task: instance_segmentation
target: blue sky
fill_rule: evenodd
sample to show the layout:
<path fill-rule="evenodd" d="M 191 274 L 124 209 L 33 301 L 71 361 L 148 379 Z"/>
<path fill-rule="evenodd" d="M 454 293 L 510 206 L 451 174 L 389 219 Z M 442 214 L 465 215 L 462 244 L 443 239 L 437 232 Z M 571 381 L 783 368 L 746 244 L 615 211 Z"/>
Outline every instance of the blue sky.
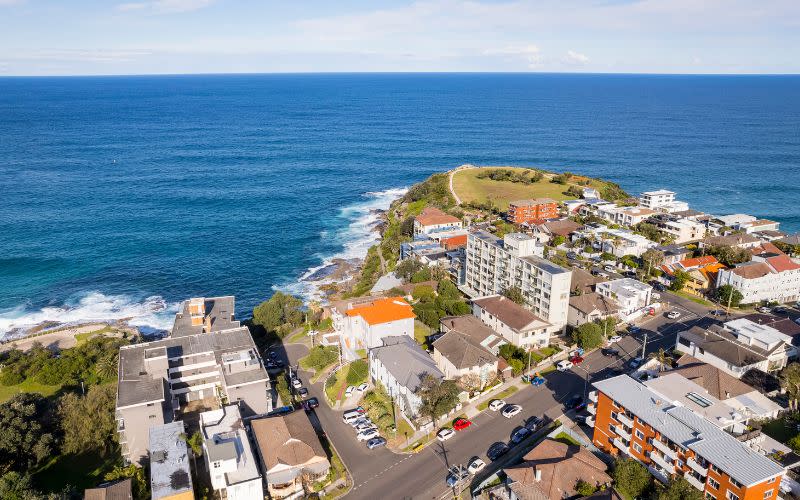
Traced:
<path fill-rule="evenodd" d="M 682 73 L 800 73 L 800 0 L 558 0 L 524 1 L 476 0 L 365 1 L 167 0 L 0 0 L 0 75 L 57 75 L 256 72 L 413 71 L 603 72 Z"/>

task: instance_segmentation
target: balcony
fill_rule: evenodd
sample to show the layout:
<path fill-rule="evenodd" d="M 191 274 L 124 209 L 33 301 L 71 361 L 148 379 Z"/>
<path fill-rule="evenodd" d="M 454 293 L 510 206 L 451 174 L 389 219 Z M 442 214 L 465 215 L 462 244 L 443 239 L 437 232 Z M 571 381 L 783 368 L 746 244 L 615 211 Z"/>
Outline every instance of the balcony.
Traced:
<path fill-rule="evenodd" d="M 660 481 L 663 483 L 668 483 L 670 478 L 662 471 L 657 468 L 652 466 L 648 466 L 648 469 L 650 473 Z"/>
<path fill-rule="evenodd" d="M 684 477 L 687 481 L 690 484 L 702 492 L 705 488 L 705 483 L 697 479 L 694 475 L 690 473 L 685 473 Z"/>
<path fill-rule="evenodd" d="M 597 414 L 596 413 L 596 408 L 595 404 L 591 404 L 587 405 L 587 412 L 593 415 Z"/>
<path fill-rule="evenodd" d="M 668 447 L 666 444 L 659 440 L 653 438 L 652 442 L 653 446 L 660 451 L 673 460 L 677 458 L 677 452 Z"/>
<path fill-rule="evenodd" d="M 617 414 L 616 420 L 625 426 L 629 428 L 632 428 L 634 423 L 632 419 L 626 416 L 625 414 L 621 413 Z"/>
<path fill-rule="evenodd" d="M 627 454 L 629 454 L 629 450 L 628 445 L 627 445 L 619 438 L 615 438 L 612 442 L 614 446 L 615 446 L 622 451 Z"/>
<path fill-rule="evenodd" d="M 588 416 L 585 420 L 586 425 L 593 427 L 595 426 L 595 421 L 593 417 L 592 416 Z"/>
<path fill-rule="evenodd" d="M 693 470 L 703 476 L 707 475 L 708 468 L 701 465 L 692 458 L 688 458 L 685 463 Z"/>
<path fill-rule="evenodd" d="M 598 396 L 597 391 L 590 391 L 588 397 L 589 395 L 589 400 L 592 402 L 597 403 L 598 399 Z"/>
<path fill-rule="evenodd" d="M 674 465 L 669 462 L 661 455 L 657 453 L 650 452 L 649 457 L 653 463 L 655 463 L 669 474 L 673 474 L 675 471 Z"/>
<path fill-rule="evenodd" d="M 624 428 L 618 425 L 616 426 L 615 427 L 615 433 L 627 441 L 631 441 L 631 434 L 627 432 Z"/>

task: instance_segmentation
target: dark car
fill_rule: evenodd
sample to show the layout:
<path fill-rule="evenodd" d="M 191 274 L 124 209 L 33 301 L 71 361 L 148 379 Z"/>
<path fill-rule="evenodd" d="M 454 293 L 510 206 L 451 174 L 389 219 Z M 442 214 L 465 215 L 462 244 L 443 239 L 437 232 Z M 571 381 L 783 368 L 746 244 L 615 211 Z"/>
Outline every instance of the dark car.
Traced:
<path fill-rule="evenodd" d="M 565 404 L 565 410 L 572 410 L 579 411 L 586 406 L 583 397 L 579 395 L 573 395 Z"/>
<path fill-rule="evenodd" d="M 641 331 L 641 328 L 635 325 L 630 325 L 628 328 L 628 332 L 634 334 L 635 334 Z"/>
<path fill-rule="evenodd" d="M 604 356 L 619 356 L 621 352 L 617 349 L 609 348 L 604 348 L 600 350 Z"/>
<path fill-rule="evenodd" d="M 511 438 L 511 442 L 516 445 L 520 443 L 527 437 L 532 434 L 531 430 L 525 427 L 521 427 L 512 434 Z"/>
<path fill-rule="evenodd" d="M 319 402 L 317 398 L 313 397 L 303 402 L 303 406 L 306 411 L 309 411 L 315 408 L 319 407 Z"/>
<path fill-rule="evenodd" d="M 572 260 L 576 260 L 578 259 L 578 255 L 574 252 L 567 252 L 566 255 L 567 258 Z"/>
<path fill-rule="evenodd" d="M 446 482 L 448 486 L 452 487 L 456 485 L 460 482 L 470 477 L 470 473 L 466 468 L 462 466 L 458 467 L 454 466 L 449 470 L 446 478 Z"/>
<path fill-rule="evenodd" d="M 307 388 L 303 387 L 302 387 L 298 390 L 298 394 L 302 397 L 304 398 L 308 395 L 308 391 Z"/>
<path fill-rule="evenodd" d="M 487 458 L 492 461 L 496 460 L 505 454 L 509 451 L 509 447 L 504 443 L 500 442 L 496 442 L 490 446 L 487 452 Z"/>
<path fill-rule="evenodd" d="M 538 428 L 544 423 L 544 419 L 541 417 L 535 417 L 535 416 L 528 419 L 525 424 L 525 427 L 532 431 L 534 431 Z"/>

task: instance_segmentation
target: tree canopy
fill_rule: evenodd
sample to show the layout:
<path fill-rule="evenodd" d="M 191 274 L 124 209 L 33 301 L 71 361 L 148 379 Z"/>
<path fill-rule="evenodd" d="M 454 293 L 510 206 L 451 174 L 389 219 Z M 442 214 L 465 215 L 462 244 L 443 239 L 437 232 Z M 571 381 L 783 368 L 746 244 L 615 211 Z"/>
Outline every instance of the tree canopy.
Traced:
<path fill-rule="evenodd" d="M 674 477 L 669 483 L 666 488 L 659 492 L 658 496 L 658 500 L 702 500 L 703 498 L 702 493 L 690 484 L 687 480 L 682 477 Z"/>
<path fill-rule="evenodd" d="M 52 425 L 48 401 L 37 393 L 20 393 L 0 405 L 0 463 L 0 472 L 8 470 L 24 471 L 34 467 L 49 458 L 56 449 L 54 435 L 47 430 Z"/>
<path fill-rule="evenodd" d="M 717 260 L 728 267 L 732 267 L 738 264 L 750 261 L 753 255 L 746 249 L 725 245 L 709 245 L 704 248 L 705 255 L 711 255 L 717 258 Z"/>
<path fill-rule="evenodd" d="M 573 338 L 581 348 L 588 350 L 600 346 L 604 341 L 602 326 L 593 322 L 591 323 L 585 323 L 576 328 L 573 332 Z"/>
<path fill-rule="evenodd" d="M 612 475 L 616 488 L 625 494 L 630 498 L 636 498 L 640 497 L 650 484 L 652 480 L 651 476 L 646 467 L 637 461 L 632 459 L 618 459 L 615 463 Z"/>
<path fill-rule="evenodd" d="M 672 280 L 669 287 L 673 291 L 679 291 L 683 289 L 686 284 L 690 279 L 690 275 L 686 271 L 680 270 L 675 270 L 673 276 Z"/>
<path fill-rule="evenodd" d="M 114 416 L 116 396 L 116 389 L 112 383 L 101 386 L 91 386 L 85 397 L 75 393 L 65 394 L 61 399 L 58 412 L 64 434 L 62 450 L 67 453 L 77 454 L 87 452 L 106 454 L 116 446 L 116 422 Z"/>
<path fill-rule="evenodd" d="M 522 291 L 519 287 L 510 287 L 502 291 L 502 295 L 512 301 L 520 305 L 524 305 L 525 301 L 525 298 Z"/>
<path fill-rule="evenodd" d="M 743 299 L 743 294 L 730 284 L 725 284 L 716 289 L 715 294 L 716 299 L 722 306 L 738 307 Z"/>
<path fill-rule="evenodd" d="M 280 336 L 285 335 L 292 328 L 301 325 L 303 322 L 304 316 L 302 308 L 303 304 L 299 298 L 278 291 L 274 293 L 268 301 L 263 302 L 254 308 L 253 313 L 253 323 L 262 327 L 268 332 L 276 332 Z"/>
<path fill-rule="evenodd" d="M 458 396 L 461 391 L 455 381 L 451 380 L 440 380 L 430 374 L 426 374 L 423 378 L 419 393 L 421 400 L 420 413 L 429 418 L 434 422 L 441 416 L 452 410 L 458 402 Z"/>

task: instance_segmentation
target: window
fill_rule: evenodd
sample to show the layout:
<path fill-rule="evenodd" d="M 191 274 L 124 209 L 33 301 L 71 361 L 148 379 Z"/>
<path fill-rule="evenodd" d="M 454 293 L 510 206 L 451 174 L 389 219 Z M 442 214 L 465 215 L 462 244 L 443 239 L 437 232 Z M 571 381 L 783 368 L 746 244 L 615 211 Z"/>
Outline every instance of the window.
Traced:
<path fill-rule="evenodd" d="M 635 451 L 639 452 L 637 453 L 642 453 L 642 448 L 638 443 L 634 442 L 632 445 Z"/>
<path fill-rule="evenodd" d="M 714 479 L 709 477 L 708 480 L 708 485 L 713 489 L 718 490 L 720 485 L 719 486 L 719 482 Z"/>
<path fill-rule="evenodd" d="M 720 469 L 713 464 L 710 465 L 711 470 L 715 472 L 716 473 L 721 474 L 722 472 Z"/>
<path fill-rule="evenodd" d="M 217 468 L 221 467 L 221 462 L 217 461 L 218 462 L 214 462 L 213 465 L 214 468 Z"/>
<path fill-rule="evenodd" d="M 644 434 L 638 429 L 636 429 L 635 432 L 636 437 L 641 440 L 644 440 Z"/>
<path fill-rule="evenodd" d="M 726 494 L 726 498 L 729 500 L 739 500 L 739 496 L 735 494 L 729 490 Z"/>
<path fill-rule="evenodd" d="M 615 425 L 613 424 L 609 424 L 609 431 L 615 434 L 616 434 Z"/>
<path fill-rule="evenodd" d="M 738 488 L 742 488 L 743 485 L 739 482 L 732 478 L 729 478 L 729 482 L 735 487 Z"/>
<path fill-rule="evenodd" d="M 774 490 L 769 490 L 764 492 L 764 496 L 763 497 L 764 499 L 768 499 L 772 497 L 773 495 Z"/>
<path fill-rule="evenodd" d="M 611 418 L 615 420 L 618 418 L 618 413 L 612 411 L 611 414 Z"/>
<path fill-rule="evenodd" d="M 705 498 L 709 500 L 716 500 L 716 496 L 713 493 L 705 491 Z"/>
<path fill-rule="evenodd" d="M 775 482 L 777 478 L 774 477 L 767 480 L 767 484 L 770 484 Z"/>
<path fill-rule="evenodd" d="M 156 418 L 156 415 L 152 414 L 151 416 L 150 414 L 148 418 L 151 419 L 151 420 Z"/>

